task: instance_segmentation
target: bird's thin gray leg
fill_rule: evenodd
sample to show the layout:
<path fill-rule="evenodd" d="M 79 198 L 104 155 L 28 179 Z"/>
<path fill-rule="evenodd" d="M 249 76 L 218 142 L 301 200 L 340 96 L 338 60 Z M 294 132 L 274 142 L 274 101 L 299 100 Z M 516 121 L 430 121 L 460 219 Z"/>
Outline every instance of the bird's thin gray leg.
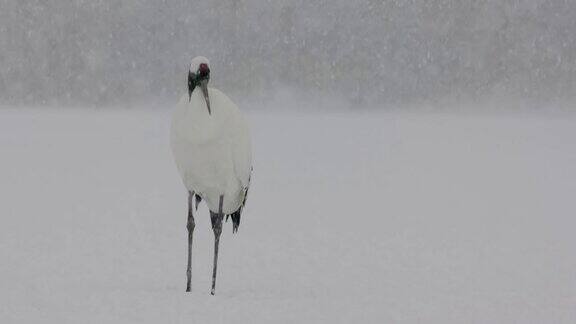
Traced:
<path fill-rule="evenodd" d="M 193 232 L 195 227 L 195 223 L 193 215 L 193 208 L 194 192 L 190 191 L 188 193 L 188 219 L 187 223 L 188 235 L 188 251 L 187 274 L 187 281 L 186 292 L 191 292 L 191 270 L 192 256 L 192 252 Z"/>
<path fill-rule="evenodd" d="M 211 216 L 212 227 L 214 232 L 215 237 L 214 254 L 213 272 L 212 279 L 212 285 L 211 294 L 214 295 L 215 293 L 216 278 L 217 270 L 218 251 L 219 245 L 219 241 L 222 230 L 223 212 L 222 213 L 223 199 L 223 195 L 221 195 L 219 201 L 219 213 L 210 212 Z"/>

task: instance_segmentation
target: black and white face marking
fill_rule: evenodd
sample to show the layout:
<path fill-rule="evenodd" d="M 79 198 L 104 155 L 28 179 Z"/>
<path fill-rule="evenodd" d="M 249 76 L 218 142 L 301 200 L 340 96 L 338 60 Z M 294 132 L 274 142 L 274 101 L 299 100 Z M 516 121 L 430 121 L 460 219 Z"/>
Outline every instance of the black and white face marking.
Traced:
<path fill-rule="evenodd" d="M 210 78 L 210 74 L 209 63 L 207 59 L 203 57 L 197 57 L 192 60 L 189 71 L 188 78 L 188 82 L 189 102 L 191 99 L 191 95 L 196 87 L 196 86 L 200 86 L 207 105 L 208 113 L 211 114 L 210 104 L 208 90 L 207 86 Z"/>

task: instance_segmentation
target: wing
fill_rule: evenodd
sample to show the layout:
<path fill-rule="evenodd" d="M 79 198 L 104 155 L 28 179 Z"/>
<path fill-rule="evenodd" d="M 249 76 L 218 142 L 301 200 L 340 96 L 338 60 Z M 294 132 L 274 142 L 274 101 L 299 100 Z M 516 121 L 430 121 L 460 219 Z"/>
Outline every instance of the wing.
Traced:
<path fill-rule="evenodd" d="M 244 196 L 241 206 L 242 209 L 245 206 L 249 189 L 250 184 L 251 176 L 253 169 L 251 166 L 250 173 L 250 174 L 248 178 L 248 182 L 245 188 L 244 189 Z"/>
<path fill-rule="evenodd" d="M 253 168 L 252 165 L 252 156 L 250 136 L 247 124 L 241 116 L 239 116 L 237 125 L 235 141 L 233 147 L 234 173 L 241 187 L 241 192 L 238 198 L 240 200 L 240 204 L 237 210 L 231 214 L 226 216 L 227 220 L 229 215 L 232 219 L 233 225 L 233 233 L 237 232 L 240 222 L 241 214 L 246 202 L 248 192 Z"/>
<path fill-rule="evenodd" d="M 236 128 L 234 132 L 234 144 L 232 145 L 233 155 L 233 161 L 234 173 L 242 188 L 244 189 L 248 188 L 252 171 L 252 152 L 249 128 L 245 120 L 244 120 L 238 110 L 234 127 Z"/>
<path fill-rule="evenodd" d="M 245 142 L 238 146 L 234 150 L 234 168 L 235 174 L 240 184 L 243 191 L 243 197 L 239 198 L 242 199 L 241 207 L 244 207 L 246 200 L 248 190 L 250 185 L 251 175 L 253 170 L 252 163 L 252 156 L 249 137 Z"/>

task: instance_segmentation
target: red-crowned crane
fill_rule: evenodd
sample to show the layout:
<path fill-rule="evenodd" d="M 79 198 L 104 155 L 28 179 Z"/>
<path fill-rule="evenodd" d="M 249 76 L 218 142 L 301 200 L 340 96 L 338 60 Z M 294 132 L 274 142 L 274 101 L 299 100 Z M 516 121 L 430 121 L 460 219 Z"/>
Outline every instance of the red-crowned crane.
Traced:
<path fill-rule="evenodd" d="M 236 105 L 222 92 L 214 88 L 207 88 L 210 77 L 210 65 L 208 59 L 200 56 L 194 58 L 191 62 L 188 74 L 188 94 L 183 96 L 177 105 L 173 117 L 171 131 L 171 147 L 176 164 L 188 193 L 188 238 L 187 291 L 191 291 L 191 268 L 193 233 L 195 226 L 193 212 L 194 202 L 196 210 L 200 201 L 204 200 L 209 208 L 212 227 L 215 238 L 211 295 L 215 294 L 219 242 L 224 214 L 232 219 L 234 233 L 238 230 L 242 210 L 245 204 L 251 176 L 252 164 L 251 142 L 248 126 Z"/>

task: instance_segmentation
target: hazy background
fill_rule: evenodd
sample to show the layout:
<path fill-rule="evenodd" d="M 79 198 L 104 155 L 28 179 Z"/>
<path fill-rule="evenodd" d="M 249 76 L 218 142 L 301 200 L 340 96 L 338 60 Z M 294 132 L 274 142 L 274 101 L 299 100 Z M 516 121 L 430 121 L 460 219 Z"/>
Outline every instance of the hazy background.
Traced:
<path fill-rule="evenodd" d="M 172 102 L 184 91 L 188 62 L 193 56 L 204 55 L 212 59 L 212 83 L 241 100 L 241 96 L 266 99 L 276 96 L 281 89 L 290 96 L 337 98 L 357 106 L 386 107 L 412 105 L 440 106 L 452 102 L 507 102 L 519 107 L 542 108 L 570 103 L 576 92 L 576 2 L 568 0 L 490 0 L 300 1 L 227 0 L 210 2 L 177 1 L 94 0 L 59 1 L 0 0 L 0 105 L 96 106 Z M 471 110 L 482 106 L 470 105 Z"/>
<path fill-rule="evenodd" d="M 576 323 L 576 199 L 576 100 L 576 1 L 502 0 L 290 1 L 134 1 L 0 0 L 0 301 L 0 323 Z M 172 107 L 186 91 L 188 63 L 197 54 L 211 58 L 211 83 L 229 95 L 239 105 L 250 127 L 253 146 L 253 170 L 249 196 L 237 236 L 226 222 L 219 250 L 217 296 L 210 296 L 213 239 L 208 210 L 203 203 L 195 215 L 192 292 L 185 294 L 187 194 L 174 164 L 169 143 Z"/>

